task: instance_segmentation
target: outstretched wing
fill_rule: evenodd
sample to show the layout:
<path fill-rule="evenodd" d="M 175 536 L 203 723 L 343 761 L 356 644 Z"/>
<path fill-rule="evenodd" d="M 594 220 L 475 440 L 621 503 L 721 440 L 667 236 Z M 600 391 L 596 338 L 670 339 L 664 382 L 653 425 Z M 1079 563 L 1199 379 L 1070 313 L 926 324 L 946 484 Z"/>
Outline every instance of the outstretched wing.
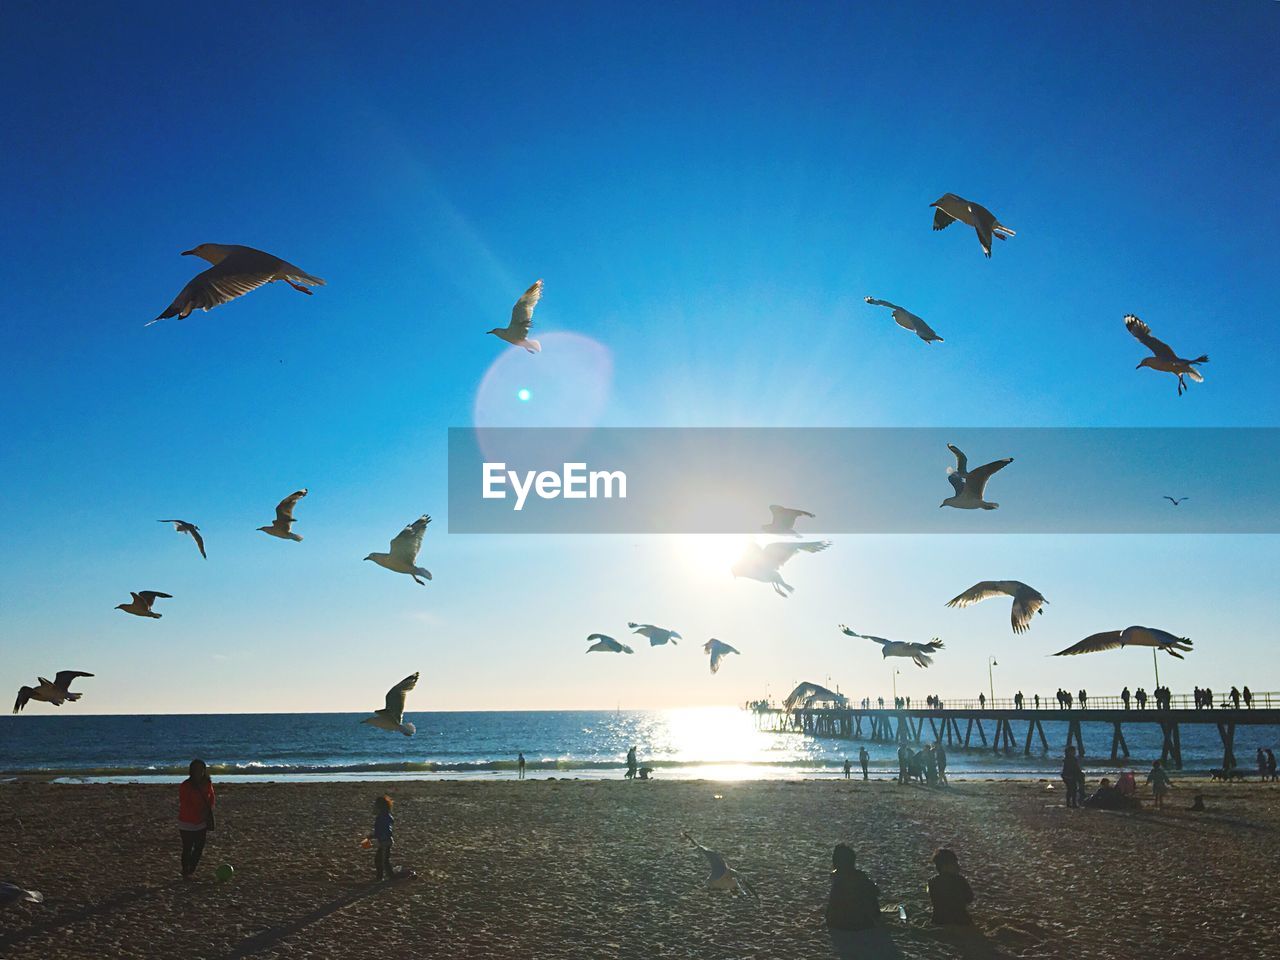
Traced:
<path fill-rule="evenodd" d="M 871 305 L 883 306 L 895 311 L 903 309 L 899 306 L 891 302 L 866 296 L 868 297 L 863 297 L 865 302 Z"/>
<path fill-rule="evenodd" d="M 207 559 L 207 554 L 205 548 L 203 539 L 197 527 L 193 525 L 189 525 L 189 529 L 185 530 L 194 540 L 203 558 Z"/>
<path fill-rule="evenodd" d="M 414 689 L 419 678 L 420 674 L 415 672 L 390 689 L 386 695 L 384 714 L 398 723 L 402 721 L 407 695 L 410 690 Z"/>
<path fill-rule="evenodd" d="M 940 207 L 936 207 L 933 219 L 933 230 L 937 231 L 944 229 L 954 222 L 955 218 L 948 214 Z"/>
<path fill-rule="evenodd" d="M 986 485 L 992 475 L 1013 462 L 1013 458 L 1004 458 L 983 465 L 970 472 L 965 479 L 966 486 L 973 484 L 977 498 L 981 498 Z"/>
<path fill-rule="evenodd" d="M 1065 649 L 1054 654 L 1054 656 L 1064 656 L 1103 651 L 1119 648 L 1121 644 L 1121 630 L 1113 630 L 1092 635 Z"/>
<path fill-rule="evenodd" d="M 169 306 L 154 320 L 147 324 L 174 317 L 185 318 L 196 309 L 207 310 L 230 301 L 270 282 L 274 277 L 275 270 L 256 268 L 246 269 L 245 264 L 233 256 L 202 272 L 187 283 Z"/>
<path fill-rule="evenodd" d="M 69 687 L 72 681 L 78 677 L 90 677 L 95 676 L 91 673 L 69 670 L 64 670 L 55 674 L 54 685 L 61 689 L 65 692 Z"/>
<path fill-rule="evenodd" d="M 26 704 L 31 700 L 32 688 L 24 685 L 20 688 L 14 705 L 13 712 L 15 714 L 23 710 Z"/>
<path fill-rule="evenodd" d="M 958 447 L 948 442 L 947 446 L 950 452 L 956 457 L 957 463 L 955 470 L 962 478 L 967 475 L 968 468 L 967 457 Z"/>
<path fill-rule="evenodd" d="M 294 510 L 298 502 L 307 495 L 307 489 L 303 488 L 291 494 L 282 500 L 276 507 L 276 522 L 287 527 L 294 522 Z"/>
<path fill-rule="evenodd" d="M 523 294 L 513 307 L 510 324 L 508 329 L 517 334 L 523 339 L 527 336 L 530 330 L 534 310 L 542 295 L 543 285 L 543 280 L 539 279 Z"/>
<path fill-rule="evenodd" d="M 805 541 L 796 543 L 773 543 L 761 548 L 762 552 L 773 566 L 778 567 L 782 566 L 799 552 L 817 553 L 831 547 L 830 541 Z"/>
<path fill-rule="evenodd" d="M 1127 330 L 1156 356 L 1167 359 L 1177 359 L 1175 352 L 1167 344 L 1151 335 L 1149 326 L 1134 315 L 1126 315 L 1124 320 Z"/>
<path fill-rule="evenodd" d="M 149 606 L 158 598 L 172 598 L 172 595 L 157 591 L 145 590 L 137 592 L 134 596 Z"/>
<path fill-rule="evenodd" d="M 1043 605 L 1047 602 L 1039 592 L 1022 583 L 1015 594 L 1011 612 L 1011 625 L 1014 633 L 1022 633 L 1027 631 L 1035 614 L 1041 612 Z"/>
<path fill-rule="evenodd" d="M 404 528 L 390 543 L 390 553 L 396 559 L 410 565 L 415 564 L 427 526 L 431 522 L 431 518 L 425 514 Z"/>
<path fill-rule="evenodd" d="M 838 627 L 845 635 L 857 638 L 870 640 L 882 645 L 887 645 L 894 642 L 883 638 L 870 635 L 859 634 L 846 626 L 842 624 Z"/>
<path fill-rule="evenodd" d="M 804 510 L 789 508 L 778 505 L 770 505 L 769 509 L 772 515 L 772 521 L 775 526 L 789 528 L 793 526 L 797 518 L 802 517 L 814 518 L 814 514 Z"/>
<path fill-rule="evenodd" d="M 974 585 L 946 603 L 946 607 L 966 607 L 994 597 L 1008 595 L 993 581 L 983 581 Z"/>

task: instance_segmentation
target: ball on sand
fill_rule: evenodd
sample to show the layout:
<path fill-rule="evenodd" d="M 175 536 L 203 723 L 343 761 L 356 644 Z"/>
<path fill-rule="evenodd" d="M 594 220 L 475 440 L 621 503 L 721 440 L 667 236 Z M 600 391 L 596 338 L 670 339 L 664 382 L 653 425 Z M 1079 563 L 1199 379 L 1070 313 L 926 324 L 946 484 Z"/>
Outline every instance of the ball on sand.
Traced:
<path fill-rule="evenodd" d="M 224 863 L 216 869 L 215 874 L 217 881 L 224 882 L 231 880 L 234 875 L 234 868 L 229 864 Z"/>

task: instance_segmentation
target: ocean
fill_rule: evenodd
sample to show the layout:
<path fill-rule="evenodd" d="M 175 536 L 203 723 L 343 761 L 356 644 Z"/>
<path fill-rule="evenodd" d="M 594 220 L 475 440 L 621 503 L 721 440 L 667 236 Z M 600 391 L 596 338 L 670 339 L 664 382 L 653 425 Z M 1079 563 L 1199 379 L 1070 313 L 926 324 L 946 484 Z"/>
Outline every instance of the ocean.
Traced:
<path fill-rule="evenodd" d="M 752 713 L 729 706 L 648 711 L 430 712 L 406 714 L 418 729 L 412 738 L 360 724 L 366 714 L 256 714 L 113 716 L 28 714 L 0 719 L 0 777 L 39 775 L 69 781 L 118 782 L 180 780 L 193 756 L 207 760 L 214 775 L 224 780 L 469 779 L 515 777 L 517 752 L 526 754 L 529 777 L 610 778 L 622 776 L 627 748 L 635 744 L 640 763 L 652 767 L 657 778 L 786 779 L 839 776 L 844 757 L 856 758 L 860 744 L 870 751 L 873 776 L 897 769 L 894 746 L 757 731 Z M 1020 778 L 1056 775 L 1066 734 L 1065 721 L 1043 720 L 1052 751 L 1046 756 L 950 750 L 949 771 L 954 778 Z M 1186 725 L 1181 732 L 1185 772 L 1204 771 L 1221 763 L 1221 745 L 1213 725 Z M 1236 754 L 1240 766 L 1252 769 L 1256 747 L 1280 748 L 1280 727 L 1241 727 L 1237 729 Z M 1160 734 L 1153 724 L 1125 728 L 1133 767 L 1160 755 Z M 1085 723 L 1086 765 L 1109 770 L 1110 725 Z"/>

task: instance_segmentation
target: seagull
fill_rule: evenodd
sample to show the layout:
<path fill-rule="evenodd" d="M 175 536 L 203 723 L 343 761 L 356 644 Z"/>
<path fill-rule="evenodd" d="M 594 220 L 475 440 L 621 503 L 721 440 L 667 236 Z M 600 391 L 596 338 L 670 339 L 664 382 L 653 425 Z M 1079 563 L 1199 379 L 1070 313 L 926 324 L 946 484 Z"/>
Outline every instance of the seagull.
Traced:
<path fill-rule="evenodd" d="M 257 529 L 274 537 L 295 541 L 302 541 L 302 536 L 292 532 L 291 528 L 295 520 L 293 512 L 299 500 L 307 495 L 308 489 L 304 488 L 291 494 L 282 500 L 276 507 L 276 517 L 271 525 L 257 528 Z"/>
<path fill-rule="evenodd" d="M 528 338 L 532 320 L 533 312 L 542 295 L 543 280 L 539 279 L 523 294 L 513 307 L 510 324 L 506 327 L 492 329 L 486 332 L 496 336 L 512 345 L 522 347 L 530 353 L 538 353 L 542 349 L 539 341 Z"/>
<path fill-rule="evenodd" d="M 7 908 L 19 902 L 25 902 L 40 903 L 44 901 L 44 895 L 38 891 L 28 890 L 8 882 L 0 882 L 0 909 Z"/>
<path fill-rule="evenodd" d="M 1153 353 L 1152 357 L 1144 358 L 1135 369 L 1149 367 L 1157 371 L 1174 373 L 1178 379 L 1177 393 L 1180 397 L 1187 388 L 1185 377 L 1189 376 L 1194 382 L 1203 382 L 1203 377 L 1194 366 L 1209 362 L 1208 355 L 1202 355 L 1193 360 L 1178 357 L 1170 346 L 1151 335 L 1149 326 L 1135 315 L 1126 315 L 1124 319 L 1125 325 L 1129 332 Z"/>
<path fill-rule="evenodd" d="M 1012 457 L 988 463 L 969 472 L 966 455 L 957 447 L 949 442 L 948 449 L 956 456 L 957 468 L 947 468 L 948 478 L 955 491 L 954 495 L 947 498 L 940 504 L 940 508 L 949 506 L 961 509 L 976 509 L 993 510 L 999 507 L 998 503 L 983 500 L 986 485 L 992 475 L 1014 461 Z"/>
<path fill-rule="evenodd" d="M 1131 646 L 1145 646 L 1163 650 L 1178 659 L 1184 659 L 1179 651 L 1186 652 L 1192 649 L 1192 641 L 1186 637 L 1178 637 L 1170 633 L 1159 629 L 1140 626 L 1130 626 L 1122 630 L 1116 630 L 1094 634 L 1053 655 L 1062 656 L 1096 652 Z"/>
<path fill-rule="evenodd" d="M 1011 621 L 1013 631 L 1018 634 L 1028 631 L 1033 615 L 1043 613 L 1042 606 L 1048 602 L 1040 592 L 1020 581 L 981 581 L 948 602 L 945 606 L 963 608 L 997 596 L 1007 596 L 1013 598 Z"/>
<path fill-rule="evenodd" d="M 741 654 L 737 649 L 713 637 L 703 647 L 704 652 L 710 655 L 710 670 L 712 674 L 717 673 L 723 658 L 728 654 Z"/>
<path fill-rule="evenodd" d="M 651 646 L 664 645 L 669 642 L 676 646 L 676 639 L 683 639 L 682 635 L 678 632 L 650 624 L 640 624 L 629 621 L 627 625 L 634 633 L 647 637 Z"/>
<path fill-rule="evenodd" d="M 404 721 L 403 717 L 407 693 L 415 687 L 420 674 L 415 672 L 387 691 L 384 709 L 374 711 L 374 715 L 361 721 L 364 724 L 368 724 L 387 731 L 397 731 L 407 736 L 412 736 L 417 732 L 414 723 Z"/>
<path fill-rule="evenodd" d="M 703 846 L 691 837 L 689 833 L 683 831 L 682 836 L 706 858 L 710 871 L 705 881 L 705 885 L 708 890 L 725 890 L 735 893 L 743 893 L 753 898 L 758 903 L 759 899 L 756 893 L 736 871 L 729 867 L 722 855 Z"/>
<path fill-rule="evenodd" d="M 935 231 L 942 230 L 957 220 L 975 228 L 981 246 L 985 255 L 990 259 L 992 247 L 992 237 L 1003 240 L 1016 235 L 1014 231 L 1002 225 L 990 211 L 981 205 L 964 199 L 952 193 L 947 193 L 929 206 L 936 208 L 932 225 Z"/>
<path fill-rule="evenodd" d="M 872 640 L 882 646 L 882 658 L 901 657 L 912 659 L 918 666 L 923 668 L 931 665 L 933 661 L 929 655 L 943 648 L 944 644 L 936 637 L 928 643 L 893 641 L 875 636 L 860 634 L 842 624 L 838 627 L 845 635 L 862 639 Z"/>
<path fill-rule="evenodd" d="M 760 528 L 765 532 L 776 535 L 799 536 L 793 526 L 799 517 L 815 518 L 815 514 L 803 510 L 775 505 L 770 505 L 769 509 L 772 515 L 772 520 Z"/>
<path fill-rule="evenodd" d="M 1173 496 L 1164 495 L 1163 498 L 1168 500 L 1176 507 L 1180 505 L 1180 503 L 1190 498 L 1187 497 L 1174 498 Z"/>
<path fill-rule="evenodd" d="M 901 327 L 911 331 L 926 343 L 945 342 L 925 321 L 905 308 L 884 300 L 876 299 L 869 296 L 863 298 L 869 304 L 891 308 L 893 320 Z"/>
<path fill-rule="evenodd" d="M 416 566 L 416 561 L 427 526 L 431 522 L 431 518 L 424 514 L 406 527 L 390 542 L 390 553 L 371 553 L 364 559 L 373 561 L 384 568 L 400 573 L 410 575 L 417 584 L 425 585 L 423 577 L 427 580 L 433 579 L 430 571 Z"/>
<path fill-rule="evenodd" d="M 70 670 L 58 671 L 52 682 L 42 676 L 38 678 L 39 685 L 35 688 L 28 686 L 21 686 L 13 710 L 15 714 L 23 710 L 28 702 L 32 700 L 51 703 L 55 706 L 60 706 L 66 701 L 76 702 L 82 697 L 82 693 L 69 691 L 70 684 L 76 677 L 93 677 L 92 673 Z"/>
<path fill-rule="evenodd" d="M 176 520 L 161 520 L 157 522 L 173 524 L 176 532 L 189 535 L 195 542 L 202 556 L 207 559 L 204 542 L 197 526 L 186 521 Z"/>
<path fill-rule="evenodd" d="M 596 641 L 587 649 L 586 653 L 595 652 L 604 652 L 634 654 L 633 648 L 606 635 L 596 633 L 588 636 L 587 641 Z"/>
<path fill-rule="evenodd" d="M 325 285 L 324 280 L 306 273 L 297 267 L 270 254 L 247 246 L 203 243 L 190 250 L 183 251 L 182 255 L 194 255 L 213 265 L 189 281 L 166 310 L 146 326 L 170 317 L 186 318 L 195 308 L 207 311 L 273 281 L 282 280 L 300 292 L 310 295 L 308 287 Z"/>
<path fill-rule="evenodd" d="M 116 608 L 137 616 L 158 619 L 163 615 L 151 611 L 154 601 L 158 598 L 172 598 L 172 595 L 162 592 L 146 590 L 138 592 L 131 592 L 132 600 L 129 604 L 118 604 Z"/>
<path fill-rule="evenodd" d="M 780 571 L 782 566 L 799 552 L 817 553 L 831 546 L 830 541 L 806 541 L 794 543 L 777 542 L 761 547 L 752 541 L 748 543 L 739 558 L 730 568 L 734 578 L 743 577 L 772 585 L 775 592 L 784 598 L 795 589 L 783 580 Z"/>

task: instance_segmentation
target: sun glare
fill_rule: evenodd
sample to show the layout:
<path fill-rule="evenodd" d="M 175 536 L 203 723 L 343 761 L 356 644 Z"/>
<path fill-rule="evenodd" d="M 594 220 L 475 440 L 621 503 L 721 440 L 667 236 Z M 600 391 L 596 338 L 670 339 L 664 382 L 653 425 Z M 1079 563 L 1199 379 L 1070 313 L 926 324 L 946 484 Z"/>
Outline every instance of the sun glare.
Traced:
<path fill-rule="evenodd" d="M 706 578 L 723 579 L 731 577 L 730 569 L 742 550 L 747 538 L 737 535 L 681 535 L 675 539 L 675 547 L 685 568 L 690 572 Z"/>

